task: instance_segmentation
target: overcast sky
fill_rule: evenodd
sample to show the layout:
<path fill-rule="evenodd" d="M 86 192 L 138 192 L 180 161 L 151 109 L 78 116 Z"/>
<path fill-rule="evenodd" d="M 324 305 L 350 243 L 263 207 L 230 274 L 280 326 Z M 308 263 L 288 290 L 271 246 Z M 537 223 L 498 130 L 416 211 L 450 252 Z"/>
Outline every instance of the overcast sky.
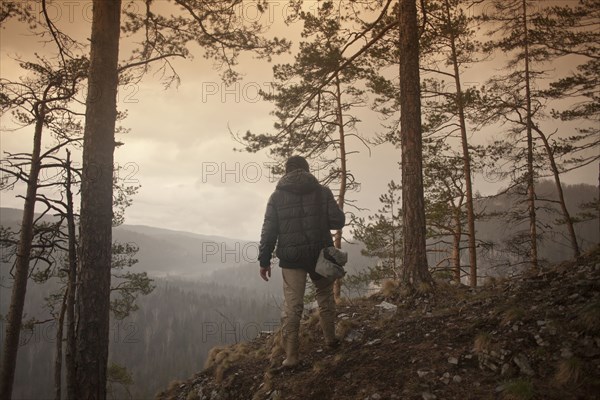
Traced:
<path fill-rule="evenodd" d="M 193 60 L 177 60 L 173 62 L 182 80 L 180 87 L 163 90 L 158 76 L 149 75 L 139 84 L 121 87 L 117 106 L 129 114 L 123 125 L 131 130 L 117 139 L 126 144 L 116 150 L 115 158 L 126 180 L 141 187 L 126 215 L 126 223 L 147 225 L 164 228 L 250 240 L 258 240 L 266 202 L 275 185 L 267 166 L 271 161 L 265 153 L 252 154 L 232 151 L 237 145 L 230 136 L 229 130 L 242 133 L 249 129 L 255 132 L 272 131 L 271 104 L 260 101 L 257 92 L 258 88 L 267 89 L 271 79 L 271 64 L 247 56 L 241 57 L 238 70 L 244 73 L 244 79 L 231 87 L 224 86 L 210 61 L 205 60 L 197 50 Z M 359 141 L 349 143 L 351 150 L 360 152 L 350 157 L 349 164 L 361 186 L 360 191 L 349 195 L 359 207 L 376 211 L 379 207 L 378 198 L 391 178 L 400 183 L 400 151 L 389 144 L 371 148 L 371 154 Z M 13 58 L 32 60 L 32 53 L 49 51 L 50 44 L 43 48 L 13 22 L 0 32 L 1 58 L 0 72 L 3 78 L 16 78 L 22 74 Z M 55 23 L 64 29 L 89 36 L 90 2 L 72 2 L 55 2 Z M 10 115 L 2 115 L 2 130 L 0 147 L 2 151 L 30 151 L 33 127 L 15 131 L 5 131 L 11 126 Z M 275 29 L 297 43 L 299 27 L 284 27 L 282 23 L 286 11 L 283 3 L 271 8 L 267 17 L 276 23 Z M 598 166 L 594 165 L 563 177 L 566 183 L 598 184 Z M 378 117 L 364 109 L 359 132 L 369 138 L 382 129 Z M 0 193 L 2 207 L 22 207 L 22 200 L 16 197 L 21 188 Z M 501 186 L 478 176 L 475 181 L 475 189 L 487 194 L 495 193 Z M 490 138 L 490 133 L 478 132 L 473 138 L 474 142 L 485 143 Z M 127 43 L 121 46 L 121 58 L 126 59 Z M 502 67 L 501 60 L 495 67 L 493 62 L 487 64 L 491 69 Z M 477 82 L 481 77 L 473 75 L 472 81 Z M 289 55 L 274 60 L 289 60 Z"/>

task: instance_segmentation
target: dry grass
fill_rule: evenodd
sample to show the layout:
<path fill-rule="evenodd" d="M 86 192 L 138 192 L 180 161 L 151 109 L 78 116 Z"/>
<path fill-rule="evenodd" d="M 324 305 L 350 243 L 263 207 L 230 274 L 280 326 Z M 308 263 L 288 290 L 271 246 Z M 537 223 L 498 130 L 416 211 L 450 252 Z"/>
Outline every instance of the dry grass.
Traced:
<path fill-rule="evenodd" d="M 582 361 L 576 357 L 572 357 L 568 359 L 564 359 L 559 362 L 557 370 L 555 374 L 555 382 L 559 385 L 563 386 L 578 383 L 581 379 L 584 370 Z"/>
<path fill-rule="evenodd" d="M 212 366 L 216 364 L 216 360 L 218 355 L 226 348 L 222 347 L 213 347 L 209 352 L 206 359 L 204 366 L 205 369 L 211 368 Z"/>
<path fill-rule="evenodd" d="M 416 293 L 419 295 L 423 295 L 432 293 L 434 290 L 434 288 L 433 284 L 426 282 L 419 282 L 415 288 Z"/>
<path fill-rule="evenodd" d="M 327 366 L 327 364 L 323 361 L 318 361 L 313 364 L 313 369 L 312 367 L 313 372 L 318 373 L 322 372 L 328 369 Z"/>
<path fill-rule="evenodd" d="M 600 331 L 600 302 L 597 301 L 592 303 L 588 304 L 582 308 L 577 317 L 578 322 L 580 326 L 588 332 L 596 332 Z"/>
<path fill-rule="evenodd" d="M 512 324 L 521 320 L 525 315 L 525 311 L 521 308 L 517 306 L 514 306 L 504 311 L 502 316 L 501 323 L 504 326 Z"/>
<path fill-rule="evenodd" d="M 264 375 L 263 381 L 263 385 L 253 394 L 252 400 L 262 400 L 267 398 L 267 394 L 271 392 L 273 388 L 273 383 L 274 371 L 267 371 Z"/>
<path fill-rule="evenodd" d="M 342 340 L 344 339 L 349 332 L 359 326 L 360 324 L 355 321 L 351 319 L 347 319 L 349 320 L 339 320 L 336 325 L 336 336 Z"/>
<path fill-rule="evenodd" d="M 177 391 L 179 388 L 183 383 L 183 381 L 179 380 L 175 380 L 170 382 L 166 390 L 157 394 L 156 399 L 159 400 L 175 400 L 177 397 Z"/>
<path fill-rule="evenodd" d="M 498 281 L 496 277 L 492 276 L 486 276 L 484 279 L 483 286 L 486 287 L 493 287 L 497 285 Z"/>
<path fill-rule="evenodd" d="M 450 307 L 454 304 L 459 302 L 468 298 L 468 291 L 465 286 L 460 285 L 452 284 L 446 281 L 436 281 L 435 285 L 435 297 L 439 299 L 443 299 L 443 303 L 446 304 Z"/>
<path fill-rule="evenodd" d="M 304 325 L 304 329 L 307 330 L 312 329 L 319 325 L 320 321 L 320 320 L 318 312 L 313 312 L 309 317 L 303 324 Z"/>
<path fill-rule="evenodd" d="M 475 352 L 480 353 L 486 353 L 490 351 L 492 347 L 492 339 L 490 334 L 485 332 L 477 335 L 475 339 L 473 348 Z"/>
<path fill-rule="evenodd" d="M 264 346 L 256 352 L 266 352 L 270 349 L 269 359 L 270 363 L 270 368 L 275 368 L 279 366 L 278 359 L 282 357 L 285 353 L 283 345 L 283 340 L 282 331 L 280 327 L 279 329 L 272 334 L 267 340 Z"/>
<path fill-rule="evenodd" d="M 231 366 L 236 364 L 242 360 L 254 355 L 255 355 L 256 351 L 252 351 L 248 344 L 244 343 L 240 343 L 229 347 L 216 347 L 210 350 L 205 363 L 205 369 L 214 368 L 214 375 L 216 382 L 222 382 L 226 372 Z"/>
<path fill-rule="evenodd" d="M 502 285 L 508 281 L 508 278 L 504 277 L 492 276 L 486 276 L 484 279 L 483 286 L 489 289 L 495 288 Z"/>
<path fill-rule="evenodd" d="M 381 294 L 386 297 L 391 297 L 397 294 L 399 290 L 400 286 L 399 281 L 389 279 L 391 280 L 386 280 L 382 283 Z"/>
<path fill-rule="evenodd" d="M 186 397 L 186 400 L 201 400 L 200 396 L 198 392 L 193 390 L 190 390 L 190 391 Z"/>

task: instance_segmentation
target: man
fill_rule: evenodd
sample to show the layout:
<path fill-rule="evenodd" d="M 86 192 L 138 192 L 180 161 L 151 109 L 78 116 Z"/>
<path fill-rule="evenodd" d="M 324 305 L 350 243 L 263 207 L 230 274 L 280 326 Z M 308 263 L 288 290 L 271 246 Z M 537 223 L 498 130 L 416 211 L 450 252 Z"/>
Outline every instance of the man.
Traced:
<path fill-rule="evenodd" d="M 318 180 L 309 172 L 308 162 L 302 156 L 292 156 L 286 162 L 286 173 L 279 181 L 274 192 L 269 198 L 263 224 L 259 249 L 260 276 L 267 282 L 271 274 L 271 263 L 272 253 L 277 243 L 276 254 L 282 269 L 284 297 L 284 315 L 282 323 L 283 344 L 287 358 L 283 361 L 283 367 L 294 367 L 298 362 L 299 332 L 300 322 L 303 310 L 304 294 L 308 273 L 316 288 L 316 296 L 319 308 L 320 321 L 326 344 L 331 347 L 336 347 L 339 343 L 335 336 L 335 304 L 333 292 L 333 280 L 322 277 L 315 272 L 316 263 L 321 249 L 333 245 L 330 229 L 341 229 L 345 223 L 345 215 L 335 201 L 331 190 L 319 184 Z"/>

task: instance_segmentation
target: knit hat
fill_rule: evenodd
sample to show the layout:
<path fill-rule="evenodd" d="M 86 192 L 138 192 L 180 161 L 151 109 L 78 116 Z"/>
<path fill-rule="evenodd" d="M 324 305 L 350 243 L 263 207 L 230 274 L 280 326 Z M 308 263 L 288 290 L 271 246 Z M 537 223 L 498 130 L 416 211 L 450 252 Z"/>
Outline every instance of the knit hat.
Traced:
<path fill-rule="evenodd" d="M 309 165 L 305 158 L 301 156 L 297 155 L 289 157 L 285 164 L 285 168 L 286 172 L 287 173 L 291 172 L 298 169 L 306 170 L 304 171 L 309 172 Z"/>

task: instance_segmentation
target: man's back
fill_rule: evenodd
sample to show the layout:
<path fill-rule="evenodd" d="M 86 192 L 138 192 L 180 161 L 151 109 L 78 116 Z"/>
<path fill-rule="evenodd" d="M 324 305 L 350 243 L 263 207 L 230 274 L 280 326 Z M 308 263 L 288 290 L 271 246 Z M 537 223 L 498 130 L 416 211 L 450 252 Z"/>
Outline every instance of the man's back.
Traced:
<path fill-rule="evenodd" d="M 259 256 L 262 265 L 268 255 L 269 259 L 276 242 L 277 244 L 277 256 L 280 260 L 280 266 L 284 268 L 304 268 L 308 270 L 313 269 L 321 249 L 333 244 L 329 229 L 339 229 L 343 227 L 345 218 L 343 213 L 337 206 L 330 190 L 326 187 L 321 185 L 313 175 L 306 171 L 298 169 L 283 176 L 278 183 L 275 191 L 271 196 L 268 203 L 261 238 L 261 244 Z"/>

